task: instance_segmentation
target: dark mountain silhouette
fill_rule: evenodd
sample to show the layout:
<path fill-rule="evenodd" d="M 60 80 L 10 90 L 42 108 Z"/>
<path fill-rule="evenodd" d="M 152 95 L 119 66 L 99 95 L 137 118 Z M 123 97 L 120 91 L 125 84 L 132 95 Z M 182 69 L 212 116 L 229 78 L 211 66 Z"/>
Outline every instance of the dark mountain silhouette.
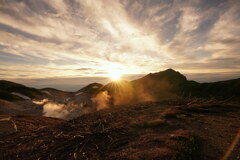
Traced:
<path fill-rule="evenodd" d="M 217 82 L 205 83 L 200 83 L 193 81 L 187 80 L 185 76 L 178 72 L 171 69 L 168 69 L 164 71 L 151 74 L 137 80 L 133 81 L 132 82 L 136 84 L 141 84 L 145 88 L 153 92 L 155 92 L 155 94 L 160 94 L 159 92 L 164 88 L 168 87 L 167 91 L 175 95 L 177 95 L 181 97 L 187 97 L 194 98 L 192 97 L 208 98 L 227 99 L 232 98 L 230 99 L 240 100 L 240 78 L 232 80 L 221 81 Z M 167 86 L 165 87 L 159 84 L 159 83 L 163 83 Z"/>
<path fill-rule="evenodd" d="M 164 79 L 165 80 L 169 81 L 171 84 L 178 85 L 186 81 L 187 81 L 186 77 L 180 73 L 170 68 L 171 69 L 167 69 L 167 70 L 154 73 L 151 73 L 139 79 L 132 81 L 133 82 L 137 83 L 137 82 L 151 79 L 156 80 Z"/>
<path fill-rule="evenodd" d="M 159 72 L 149 74 L 141 78 L 131 81 L 124 81 L 112 82 L 105 85 L 98 83 L 92 83 L 81 89 L 76 92 L 66 92 L 51 88 L 38 89 L 27 87 L 23 85 L 3 80 L 0 81 L 0 99 L 12 101 L 22 100 L 24 99 L 16 95 L 12 94 L 14 92 L 22 94 L 31 98 L 48 97 L 53 97 L 56 99 L 58 96 L 63 98 L 68 96 L 75 95 L 79 95 L 83 93 L 85 96 L 94 96 L 102 91 L 108 91 L 108 93 L 112 98 L 113 101 L 119 101 L 115 104 L 123 104 L 146 101 L 159 101 L 169 99 L 175 99 L 184 97 L 195 98 L 205 98 L 228 99 L 236 100 L 240 101 L 240 78 L 236 79 L 216 82 L 206 83 L 199 83 L 194 81 L 188 80 L 185 76 L 178 72 L 172 69 L 167 69 L 167 70 Z"/>
<path fill-rule="evenodd" d="M 39 90 L 43 91 L 56 92 L 69 93 L 68 91 L 64 91 L 53 88 L 44 88 Z"/>
<path fill-rule="evenodd" d="M 135 80 L 131 82 L 136 90 L 140 90 L 147 93 L 155 100 L 169 99 L 176 98 L 180 96 L 182 96 L 182 92 L 184 91 L 184 87 L 187 81 L 186 77 L 180 73 L 175 71 L 172 69 L 167 69 L 167 70 L 155 73 L 151 73 L 139 79 Z"/>
<path fill-rule="evenodd" d="M 81 92 L 86 94 L 90 94 L 91 95 L 96 93 L 104 86 L 102 84 L 98 83 L 94 82 L 96 83 L 92 83 L 82 88 L 78 91 L 75 93 L 81 93 Z"/>
<path fill-rule="evenodd" d="M 72 94 L 68 99 L 68 100 L 73 102 L 77 104 L 82 104 L 82 106 L 94 106 L 94 105 L 92 101 L 92 99 L 98 92 L 103 86 L 102 84 L 98 83 L 94 82 L 96 83 L 92 83 Z"/>
<path fill-rule="evenodd" d="M 74 93 L 72 92 L 62 91 L 57 89 L 51 88 L 42 88 L 44 89 L 40 89 L 40 91 L 48 95 L 44 97 L 55 101 L 61 102 L 64 102 L 66 98 L 67 97 L 68 97 L 72 94 Z"/>
<path fill-rule="evenodd" d="M 14 93 L 18 93 L 26 96 L 32 98 L 42 97 L 46 96 L 46 94 L 37 89 L 29 87 L 27 87 L 23 85 L 16 83 L 8 81 L 2 80 L 0 80 L 0 99 L 8 100 L 13 101 L 19 100 L 23 100 L 24 98 L 21 97 L 13 94 Z"/>
<path fill-rule="evenodd" d="M 240 78 L 236 79 L 230 80 L 210 83 L 200 83 L 202 84 L 195 83 L 195 85 L 190 86 L 189 89 L 191 89 L 192 96 L 199 97 L 207 97 L 205 98 L 213 97 L 223 99 L 231 98 L 232 99 L 240 100 Z"/>
<path fill-rule="evenodd" d="M 173 99 L 184 98 L 188 97 L 189 98 L 206 98 L 208 99 L 213 98 L 221 100 L 230 99 L 240 101 L 240 79 L 237 79 L 224 81 L 208 83 L 199 83 L 194 81 L 188 80 L 185 76 L 178 72 L 172 69 L 167 69 L 167 70 L 155 73 L 151 73 L 139 79 L 134 80 L 129 82 L 125 81 L 116 82 L 112 82 L 102 87 L 101 91 L 107 91 L 115 101 L 120 101 L 121 103 L 118 102 L 114 104 L 127 104 L 133 102 L 133 103 L 137 102 L 146 101 L 157 101 Z"/>

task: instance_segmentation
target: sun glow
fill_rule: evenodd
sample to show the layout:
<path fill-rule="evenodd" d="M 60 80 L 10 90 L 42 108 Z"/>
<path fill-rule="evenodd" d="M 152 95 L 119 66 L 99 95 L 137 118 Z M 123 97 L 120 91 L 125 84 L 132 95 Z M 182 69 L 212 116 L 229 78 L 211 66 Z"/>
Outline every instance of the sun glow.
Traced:
<path fill-rule="evenodd" d="M 110 75 L 108 75 L 111 80 L 116 81 L 121 80 L 122 76 L 123 75 L 121 71 L 120 71 L 114 70 L 116 71 L 112 71 L 108 74 Z"/>

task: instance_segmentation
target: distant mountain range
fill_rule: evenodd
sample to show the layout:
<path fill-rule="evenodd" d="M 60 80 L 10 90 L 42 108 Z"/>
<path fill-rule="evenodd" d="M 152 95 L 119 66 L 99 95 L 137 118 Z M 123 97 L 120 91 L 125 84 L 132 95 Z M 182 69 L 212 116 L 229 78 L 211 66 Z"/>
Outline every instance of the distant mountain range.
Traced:
<path fill-rule="evenodd" d="M 90 84 L 76 92 L 66 92 L 58 90 L 52 88 L 38 89 L 27 87 L 23 85 L 3 80 L 0 80 L 0 99 L 11 101 L 15 101 L 22 100 L 30 98 L 31 99 L 50 98 L 55 98 L 59 96 L 64 99 L 68 96 L 77 98 L 77 97 L 84 94 L 86 100 L 86 95 L 89 96 L 89 99 L 99 93 L 105 91 L 111 96 L 113 104 L 125 104 L 134 102 L 149 101 L 157 101 L 185 97 L 194 98 L 192 97 L 205 98 L 228 99 L 236 100 L 240 101 L 240 78 L 231 80 L 208 83 L 200 83 L 193 81 L 189 81 L 185 76 L 178 72 L 172 69 L 167 69 L 167 70 L 155 73 L 151 73 L 139 79 L 131 81 L 120 81 L 112 82 L 108 84 L 104 85 L 98 83 L 94 83 Z"/>
<path fill-rule="evenodd" d="M 110 83 L 104 86 L 101 90 L 105 90 L 109 92 L 110 95 L 118 101 L 116 104 L 124 104 L 129 102 L 154 101 L 159 101 L 163 100 L 180 98 L 184 97 L 195 98 L 214 98 L 224 100 L 228 99 L 240 101 L 240 78 L 231 80 L 223 81 L 208 83 L 200 83 L 193 81 L 188 80 L 185 76 L 178 72 L 172 69 L 167 69 L 167 70 L 155 73 L 151 73 L 139 79 L 128 82 L 127 81 L 117 82 Z"/>

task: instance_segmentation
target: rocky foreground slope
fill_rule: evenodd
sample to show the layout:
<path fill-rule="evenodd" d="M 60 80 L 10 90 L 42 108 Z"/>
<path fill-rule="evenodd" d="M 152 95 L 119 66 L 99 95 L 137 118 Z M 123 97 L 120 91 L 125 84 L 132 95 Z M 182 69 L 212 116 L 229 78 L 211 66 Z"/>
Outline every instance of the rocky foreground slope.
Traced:
<path fill-rule="evenodd" d="M 165 102 L 149 102 L 137 104 L 118 106 L 85 115 L 70 121 L 66 121 L 57 119 L 38 116 L 20 115 L 12 116 L 12 121 L 16 124 L 18 131 L 9 135 L 0 137 L 0 159 L 8 160 L 9 159 L 40 159 L 44 160 L 49 159 L 82 159 L 102 159 L 137 160 L 141 159 L 168 160 L 215 160 L 228 157 L 228 160 L 236 160 L 240 159 L 240 146 L 237 135 L 240 136 L 240 105 L 235 104 L 217 103 L 193 103 L 177 101 L 169 101 Z"/>

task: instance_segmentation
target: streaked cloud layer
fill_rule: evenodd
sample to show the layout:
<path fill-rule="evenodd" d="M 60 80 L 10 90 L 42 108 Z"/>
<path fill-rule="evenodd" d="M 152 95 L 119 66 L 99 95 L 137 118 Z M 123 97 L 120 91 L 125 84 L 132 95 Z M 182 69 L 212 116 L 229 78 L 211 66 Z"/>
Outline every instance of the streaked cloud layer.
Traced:
<path fill-rule="evenodd" d="M 240 73 L 240 0 L 234 0 L 124 0 L 23 0 L 0 0 L 0 79 L 16 78 L 34 79 L 47 78 L 105 77 L 109 71 L 116 70 L 120 70 L 127 74 L 141 74 L 158 71 L 165 69 L 170 67 L 188 74 L 195 73 L 193 74 L 223 73 L 228 75 Z"/>

